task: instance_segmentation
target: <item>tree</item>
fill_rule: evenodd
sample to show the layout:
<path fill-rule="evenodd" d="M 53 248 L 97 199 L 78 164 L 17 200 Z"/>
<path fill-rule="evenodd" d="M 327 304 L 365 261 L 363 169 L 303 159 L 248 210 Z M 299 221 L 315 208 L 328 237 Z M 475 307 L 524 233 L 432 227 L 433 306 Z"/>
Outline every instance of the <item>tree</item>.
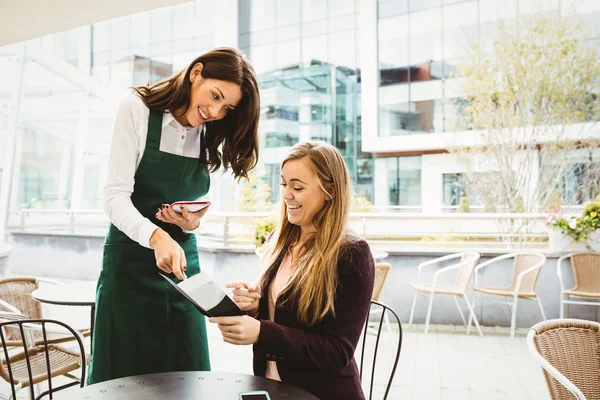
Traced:
<path fill-rule="evenodd" d="M 531 213 L 542 209 L 551 202 L 567 167 L 568 156 L 577 148 L 590 149 L 598 148 L 600 135 L 596 122 L 600 117 L 600 102 L 596 94 L 600 86 L 600 65 L 597 52 L 584 37 L 581 26 L 571 18 L 562 17 L 557 13 L 538 12 L 518 20 L 517 29 L 508 25 L 499 24 L 499 33 L 490 52 L 476 42 L 459 70 L 460 102 L 455 102 L 455 108 L 462 111 L 461 125 L 453 127 L 462 133 L 456 135 L 456 144 L 452 150 L 466 167 L 468 184 L 490 211 Z M 523 231 L 524 226 L 509 220 L 502 228 L 504 233 Z M 589 176 L 584 184 L 599 186 L 594 177 Z M 469 135 L 467 146 L 464 135 Z"/>
<path fill-rule="evenodd" d="M 271 211 L 273 207 L 270 200 L 271 198 L 271 190 L 270 186 L 266 184 L 262 178 L 252 172 L 249 175 L 248 180 L 242 183 L 240 196 L 238 198 L 238 202 L 237 207 L 239 211 L 249 212 Z"/>

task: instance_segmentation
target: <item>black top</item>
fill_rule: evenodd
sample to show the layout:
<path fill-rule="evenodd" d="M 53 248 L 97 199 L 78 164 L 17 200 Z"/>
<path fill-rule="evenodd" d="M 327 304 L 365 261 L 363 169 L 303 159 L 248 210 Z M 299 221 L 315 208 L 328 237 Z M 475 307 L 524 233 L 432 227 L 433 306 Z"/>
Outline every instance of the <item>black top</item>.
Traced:
<path fill-rule="evenodd" d="M 337 264 L 338 274 L 338 283 L 335 301 L 335 316 L 330 314 L 311 327 L 304 326 L 297 318 L 298 303 L 292 298 L 286 305 L 277 308 L 274 322 L 269 320 L 268 307 L 268 296 L 264 295 L 260 300 L 258 318 L 261 323 L 260 338 L 253 348 L 254 360 L 253 364 L 255 376 L 265 376 L 267 361 L 276 361 L 279 374 L 282 381 L 299 387 L 323 399 L 364 400 L 364 396 L 354 354 L 369 310 L 374 283 L 374 263 L 368 243 L 362 239 L 354 237 L 342 247 Z M 262 294 L 266 292 L 277 271 L 273 270 L 265 278 Z"/>
<path fill-rule="evenodd" d="M 122 400 L 139 400 L 170 399 L 174 400 L 203 399 L 225 399 L 237 400 L 240 392 L 263 390 L 268 392 L 272 400 L 284 399 L 289 400 L 313 400 L 317 398 L 299 388 L 276 381 L 250 375 L 221 372 L 169 372 L 134 376 L 111 380 L 77 389 L 71 389 L 67 391 L 55 393 L 54 397 L 58 400 L 94 400 L 99 399 Z"/>

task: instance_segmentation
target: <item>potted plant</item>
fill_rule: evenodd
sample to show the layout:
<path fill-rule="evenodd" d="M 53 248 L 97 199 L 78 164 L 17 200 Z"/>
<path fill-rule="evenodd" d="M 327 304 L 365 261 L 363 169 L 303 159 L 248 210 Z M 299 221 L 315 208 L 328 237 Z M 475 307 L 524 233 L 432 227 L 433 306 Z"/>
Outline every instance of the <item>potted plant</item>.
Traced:
<path fill-rule="evenodd" d="M 600 197 L 592 202 L 586 203 L 580 217 L 570 216 L 551 216 L 548 221 L 548 226 L 550 227 L 549 238 L 550 249 L 556 251 L 600 251 Z"/>

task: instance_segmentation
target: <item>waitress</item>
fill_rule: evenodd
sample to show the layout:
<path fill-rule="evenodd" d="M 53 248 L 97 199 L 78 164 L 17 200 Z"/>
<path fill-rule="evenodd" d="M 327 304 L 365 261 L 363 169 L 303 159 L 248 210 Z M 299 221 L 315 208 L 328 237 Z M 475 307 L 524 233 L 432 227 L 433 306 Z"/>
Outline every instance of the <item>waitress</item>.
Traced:
<path fill-rule="evenodd" d="M 257 164 L 258 148 L 259 92 L 254 70 L 245 57 L 235 48 L 218 48 L 201 55 L 181 72 L 147 87 L 135 87 L 119 106 L 114 124 L 105 190 L 105 210 L 111 222 L 104 247 L 102 268 L 97 286 L 96 305 L 96 320 L 88 378 L 90 384 L 126 376 L 169 371 L 210 371 L 210 361 L 204 317 L 158 274 L 167 273 L 179 279 L 200 273 L 196 236 L 188 231 L 195 230 L 207 209 L 196 213 L 189 212 L 184 208 L 181 215 L 176 213 L 167 205 L 175 201 L 196 200 L 208 192 L 210 184 L 209 172 L 231 169 L 236 178 L 248 177 L 248 172 Z"/>

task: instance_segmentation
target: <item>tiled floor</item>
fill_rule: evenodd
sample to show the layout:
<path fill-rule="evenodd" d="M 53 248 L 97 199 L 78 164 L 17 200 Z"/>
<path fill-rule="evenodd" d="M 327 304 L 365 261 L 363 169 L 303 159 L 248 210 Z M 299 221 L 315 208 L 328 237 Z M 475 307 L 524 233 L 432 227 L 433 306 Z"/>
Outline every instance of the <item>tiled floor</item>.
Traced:
<path fill-rule="evenodd" d="M 428 335 L 423 335 L 423 326 L 415 325 L 410 329 L 404 328 L 401 356 L 388 399 L 423 400 L 480 400 L 510 400 L 549 399 L 541 369 L 529 354 L 525 342 L 525 329 L 514 339 L 510 339 L 507 329 L 485 328 L 483 338 L 475 335 L 465 336 L 463 327 L 445 326 L 432 326 Z M 219 370 L 252 374 L 252 346 L 235 346 L 223 343 L 217 328 L 212 324 L 208 324 L 208 329 L 213 370 Z M 389 334 L 383 330 L 378 356 L 373 399 L 381 399 L 395 349 L 391 344 Z M 49 309 L 45 306 L 47 315 L 67 322 L 74 326 L 83 326 L 88 323 L 89 313 L 86 309 L 53 306 Z M 365 361 L 371 360 L 374 344 L 374 335 L 368 335 Z M 0 385 L 0 394 L 8 393 L 8 387 L 3 381 Z M 365 374 L 365 387 L 367 394 L 369 389 L 369 374 Z M 26 392 L 21 392 L 19 399 L 28 397 Z"/>

